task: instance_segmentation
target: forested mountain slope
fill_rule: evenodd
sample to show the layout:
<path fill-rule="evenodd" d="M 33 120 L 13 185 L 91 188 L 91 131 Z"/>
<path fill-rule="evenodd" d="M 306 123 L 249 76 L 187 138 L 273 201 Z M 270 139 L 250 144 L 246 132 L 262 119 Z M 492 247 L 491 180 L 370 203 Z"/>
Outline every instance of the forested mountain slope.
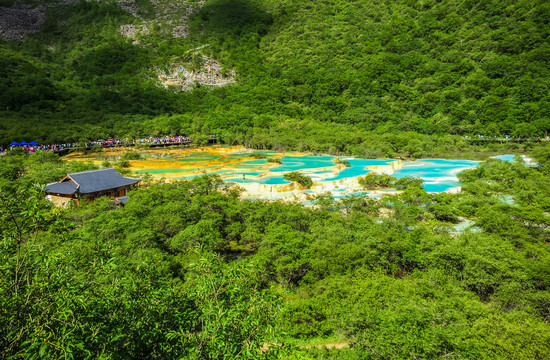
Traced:
<path fill-rule="evenodd" d="M 347 131 L 374 131 L 378 133 L 414 131 L 429 135 L 442 133 L 531 136 L 545 136 L 549 129 L 549 34 L 550 4 L 545 1 L 404 0 L 318 1 L 279 0 L 135 1 L 58 1 L 2 0 L 0 34 L 5 40 L 0 46 L 0 140 L 4 142 L 27 136 L 50 142 L 114 136 L 132 136 L 149 133 L 216 133 L 227 142 L 247 142 L 261 129 L 284 128 L 287 123 L 305 120 L 310 124 L 342 123 Z M 169 75 L 175 71 L 187 79 L 187 88 L 171 86 Z"/>
<path fill-rule="evenodd" d="M 486 152 L 507 149 L 530 156 L 536 164 L 490 159 L 459 174 L 461 193 L 427 193 L 420 178 L 405 180 L 396 192 L 386 189 L 391 176 L 369 176 L 358 180 L 367 192 L 379 188 L 380 198 L 362 195 L 336 199 L 328 193 L 315 196 L 310 204 L 242 200 L 240 188 L 228 187 L 219 175 L 201 176 L 190 181 L 156 182 L 145 176 L 123 207 L 109 198 L 79 199 L 75 208 L 54 208 L 40 188 L 74 172 L 98 169 L 98 163 L 70 161 L 50 151 L 25 152 L 20 146 L 0 158 L 0 358 L 19 359 L 354 359 L 549 359 L 550 351 L 550 141 L 484 142 L 476 134 L 521 137 L 547 136 L 550 129 L 549 59 L 550 3 L 544 0 L 361 0 L 173 0 L 78 1 L 74 0 L 0 0 L 0 146 L 15 141 L 59 142 L 182 134 L 200 146 L 213 133 L 224 143 L 271 149 L 351 154 L 363 157 L 487 156 Z M 126 151 L 113 165 L 107 159 L 100 165 L 128 174 L 139 153 Z"/>
<path fill-rule="evenodd" d="M 92 163 L 65 161 L 52 152 L 40 151 L 30 155 L 14 150 L 0 159 L 0 358 L 81 359 L 315 359 L 354 360 L 387 359 L 548 359 L 550 355 L 550 150 L 546 143 L 532 151 L 538 167 L 492 159 L 460 174 L 464 190 L 457 194 L 429 194 L 416 184 L 397 194 L 388 193 L 381 198 L 349 197 L 336 202 L 330 195 L 317 196 L 312 207 L 289 203 L 239 200 L 239 190 L 225 188 L 217 175 L 170 183 L 152 182 L 131 192 L 124 208 L 104 197 L 72 209 L 54 209 L 34 185 L 56 181 L 69 172 L 95 169 Z M 328 351 L 323 345 L 337 342 L 344 349 Z M 457 229 L 466 218 L 473 227 Z"/>

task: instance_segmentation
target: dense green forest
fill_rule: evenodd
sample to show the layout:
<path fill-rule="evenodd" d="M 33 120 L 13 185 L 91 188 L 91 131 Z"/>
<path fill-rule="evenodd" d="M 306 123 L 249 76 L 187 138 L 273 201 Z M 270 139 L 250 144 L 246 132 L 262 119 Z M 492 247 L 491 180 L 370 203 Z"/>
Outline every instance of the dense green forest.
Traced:
<path fill-rule="evenodd" d="M 460 173 L 464 192 L 457 194 L 429 194 L 412 181 L 403 192 L 378 199 L 354 197 L 336 201 L 327 195 L 317 196 L 314 208 L 298 204 L 239 200 L 239 191 L 226 188 L 220 178 L 204 176 L 191 181 L 147 184 L 130 193 L 130 199 L 123 208 L 104 198 L 69 210 L 54 209 L 35 186 L 59 179 L 67 172 L 94 168 L 93 163 L 65 162 L 53 153 L 41 152 L 30 155 L 16 152 L 0 157 L 0 229 L 2 236 L 0 251 L 0 356 L 4 358 L 153 358 L 220 359 L 224 358 L 367 359 L 456 358 L 479 359 L 547 359 L 550 355 L 550 147 L 541 145 L 532 151 L 540 166 L 526 166 L 519 157 L 514 163 L 497 160 L 485 161 L 477 168 Z M 343 350 L 329 350 L 315 347 L 327 343 L 344 344 Z M 475 226 L 459 231 L 456 226 L 467 219 Z"/>
<path fill-rule="evenodd" d="M 340 144 L 328 139 L 318 139 L 332 147 L 352 146 L 358 141 L 367 142 L 376 135 L 411 131 L 431 135 L 546 136 L 549 130 L 549 34 L 550 5 L 544 0 L 422 0 L 360 0 L 355 1 L 241 0 L 175 1 L 168 20 L 157 14 L 161 5 L 172 2 L 143 0 L 135 2 L 137 13 L 133 16 L 112 1 L 76 2 L 45 8 L 46 19 L 39 32 L 30 34 L 22 41 L 0 42 L 0 142 L 32 140 L 51 143 L 115 137 L 184 134 L 200 139 L 200 134 L 216 133 L 223 142 L 260 147 L 315 148 L 315 144 L 287 144 L 287 132 L 308 138 L 312 127 L 317 132 L 330 134 L 335 126 L 351 136 Z M 200 56 L 213 58 L 223 66 L 222 73 L 228 69 L 235 70 L 236 84 L 225 87 L 201 86 L 189 92 L 171 91 L 157 85 L 154 69 L 181 63 L 200 67 Z M 190 3 L 196 7 L 184 21 L 189 33 L 186 37 L 173 37 L 166 29 Z M 120 27 L 125 24 L 147 27 L 147 31 L 130 38 L 121 35 Z M 4 0 L 0 4 L 8 8 L 14 1 Z M 36 6 L 33 0 L 22 0 Z"/>
<path fill-rule="evenodd" d="M 317 196 L 312 205 L 240 200 L 240 192 L 213 175 L 172 183 L 143 181 L 122 208 L 105 197 L 70 209 L 54 208 L 41 189 L 71 172 L 95 169 L 93 163 L 69 162 L 52 153 L 11 151 L 0 158 L 0 359 L 28 359 L 549 359 L 550 351 L 550 142 L 537 140 L 550 132 L 550 24 L 550 2 L 542 0 L 105 0 L 0 0 L 0 146 L 22 140 L 49 144 L 113 138 L 189 135 L 197 146 L 208 143 L 208 135 L 215 134 L 221 143 L 282 151 L 292 150 L 382 158 L 456 157 L 485 160 L 488 154 L 508 152 L 530 155 L 539 165 L 527 166 L 519 156 L 514 163 L 491 159 L 459 174 L 461 193 L 427 193 L 418 179 L 398 180 L 388 175 L 367 176 L 360 181 L 368 190 L 392 186 L 402 191 L 379 198 L 353 197 L 336 200 L 328 194 Z M 194 80 L 185 89 L 160 81 L 167 72 L 180 67 Z M 476 136 L 525 138 L 523 142 L 482 141 Z M 212 76 L 227 86 L 208 85 L 199 75 Z M 312 180 L 298 173 L 290 176 L 306 187 Z M 30 19 L 39 24 L 33 31 L 21 29 Z"/>

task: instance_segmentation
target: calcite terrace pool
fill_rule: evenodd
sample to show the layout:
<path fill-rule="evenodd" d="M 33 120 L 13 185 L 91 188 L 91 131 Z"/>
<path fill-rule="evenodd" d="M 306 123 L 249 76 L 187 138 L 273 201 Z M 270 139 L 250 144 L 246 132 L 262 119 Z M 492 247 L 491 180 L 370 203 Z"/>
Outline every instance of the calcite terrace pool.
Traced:
<path fill-rule="evenodd" d="M 358 178 L 370 172 L 385 173 L 400 178 L 407 176 L 423 178 L 425 191 L 432 192 L 458 191 L 461 185 L 455 175 L 464 169 L 476 167 L 479 162 L 467 160 L 421 159 L 414 161 L 407 161 L 391 159 L 383 160 L 374 160 L 335 156 L 250 150 L 242 147 L 207 147 L 196 149 L 183 149 L 141 150 L 142 159 L 130 161 L 132 171 L 137 174 L 149 174 L 156 178 L 163 178 L 167 180 L 189 180 L 205 174 L 218 174 L 225 182 L 244 188 L 243 198 L 271 200 L 283 199 L 287 200 L 306 201 L 315 195 L 329 192 L 335 199 L 353 195 L 368 195 L 376 197 L 394 190 L 364 191 L 358 183 Z M 90 160 L 101 164 L 104 160 L 117 161 L 123 152 L 119 150 L 109 150 L 99 154 L 89 155 L 69 155 L 68 158 L 74 160 Z M 298 171 L 311 177 L 315 184 L 310 189 L 304 190 L 297 184 L 284 180 L 284 173 Z M 348 160 L 350 167 L 338 163 L 338 160 Z M 269 159 L 279 159 L 281 163 L 269 161 Z"/>

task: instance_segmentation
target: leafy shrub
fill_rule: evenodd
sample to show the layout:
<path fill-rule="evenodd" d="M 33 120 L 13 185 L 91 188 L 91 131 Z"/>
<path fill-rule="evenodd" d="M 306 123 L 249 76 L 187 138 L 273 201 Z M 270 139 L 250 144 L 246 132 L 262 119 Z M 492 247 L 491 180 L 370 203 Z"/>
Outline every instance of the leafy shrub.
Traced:
<path fill-rule="evenodd" d="M 252 157 L 256 159 L 265 159 L 266 157 L 266 155 L 262 153 L 258 152 L 255 152 L 251 154 Z"/>
<path fill-rule="evenodd" d="M 403 190 L 408 188 L 410 187 L 414 187 L 423 188 L 424 186 L 423 180 L 421 178 L 407 177 L 402 177 L 404 178 L 397 179 L 394 183 L 395 188 L 399 190 Z"/>
<path fill-rule="evenodd" d="M 308 176 L 296 171 L 297 172 L 291 172 L 284 175 L 284 179 L 288 181 L 298 182 L 301 185 L 305 188 L 308 189 L 313 185 L 313 181 L 312 181 L 311 177 Z"/>
<path fill-rule="evenodd" d="M 279 158 L 269 158 L 268 157 L 267 162 L 272 163 L 282 164 L 282 160 Z"/>
<path fill-rule="evenodd" d="M 371 190 L 383 188 L 388 188 L 393 186 L 396 179 L 395 177 L 385 174 L 378 174 L 371 172 L 363 177 L 359 179 L 359 184 L 366 189 Z"/>
<path fill-rule="evenodd" d="M 142 158 L 142 157 L 139 153 L 131 151 L 127 151 L 122 155 L 121 160 L 127 161 L 128 160 L 138 160 Z"/>
<path fill-rule="evenodd" d="M 129 168 L 131 166 L 129 162 L 130 161 L 125 160 L 121 160 L 117 165 L 122 168 Z"/>
<path fill-rule="evenodd" d="M 346 167 L 351 167 L 351 165 L 349 161 L 347 160 L 342 160 L 338 158 L 337 158 L 333 161 L 337 164 L 341 164 L 345 166 Z"/>

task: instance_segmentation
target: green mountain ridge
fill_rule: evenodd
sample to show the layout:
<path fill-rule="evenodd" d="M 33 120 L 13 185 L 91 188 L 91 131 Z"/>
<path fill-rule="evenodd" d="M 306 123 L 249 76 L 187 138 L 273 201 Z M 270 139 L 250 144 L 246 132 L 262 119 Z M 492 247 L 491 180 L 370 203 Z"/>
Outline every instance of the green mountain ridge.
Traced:
<path fill-rule="evenodd" d="M 266 131 L 287 121 L 305 121 L 326 126 L 337 123 L 352 131 L 384 133 L 412 131 L 424 134 L 470 134 L 528 136 L 547 136 L 549 129 L 549 47 L 548 42 L 550 7 L 546 1 L 324 1 L 314 2 L 269 0 L 139 1 L 74 2 L 70 1 L 26 2 L 2 1 L 2 16 L 7 19 L 6 8 L 42 12 L 45 18 L 38 32 L 28 33 L 22 42 L 6 42 L 0 45 L 0 62 L 0 142 L 5 143 L 26 136 L 45 142 L 69 141 L 112 136 L 135 136 L 147 133 L 217 133 L 222 141 L 247 143 L 259 132 Z M 201 68 L 201 58 L 210 58 L 219 63 L 223 72 L 236 71 L 235 84 L 219 88 L 194 82 L 196 90 L 174 93 L 158 85 L 155 67 L 168 67 L 185 62 L 191 70 Z"/>
<path fill-rule="evenodd" d="M 130 191 L 124 205 L 104 195 L 92 201 L 81 195 L 66 208 L 56 208 L 41 188 L 76 172 L 99 170 L 100 165 L 47 151 L 26 152 L 20 147 L 0 154 L 0 359 L 336 359 L 340 360 L 409 359 L 549 359 L 550 351 L 550 142 L 538 138 L 548 136 L 549 1 L 447 0 L 344 1 L 248 0 L 166 1 L 157 0 L 77 1 L 0 1 L 0 92 L 0 147 L 12 141 L 35 140 L 46 143 L 182 134 L 201 146 L 212 133 L 224 144 L 242 144 L 252 148 L 339 155 L 341 168 L 349 154 L 364 158 L 460 158 L 481 160 L 479 166 L 458 173 L 460 193 L 428 193 L 422 184 L 431 174 L 413 171 L 420 179 L 375 175 L 357 179 L 366 191 L 382 188 L 377 195 L 342 197 L 325 193 L 311 198 L 311 206 L 294 202 L 245 200 L 239 187 L 228 187 L 219 175 L 204 175 L 189 181 L 157 181 L 144 174 L 139 186 Z M 131 177 L 142 155 L 139 148 L 111 157 L 106 153 L 101 168 L 113 167 Z M 534 161 L 527 164 L 522 156 L 487 159 L 491 154 L 524 154 Z M 169 149 L 158 162 L 177 161 Z M 433 171 L 444 163 L 433 160 Z M 256 163 L 264 152 L 251 155 Z"/>

